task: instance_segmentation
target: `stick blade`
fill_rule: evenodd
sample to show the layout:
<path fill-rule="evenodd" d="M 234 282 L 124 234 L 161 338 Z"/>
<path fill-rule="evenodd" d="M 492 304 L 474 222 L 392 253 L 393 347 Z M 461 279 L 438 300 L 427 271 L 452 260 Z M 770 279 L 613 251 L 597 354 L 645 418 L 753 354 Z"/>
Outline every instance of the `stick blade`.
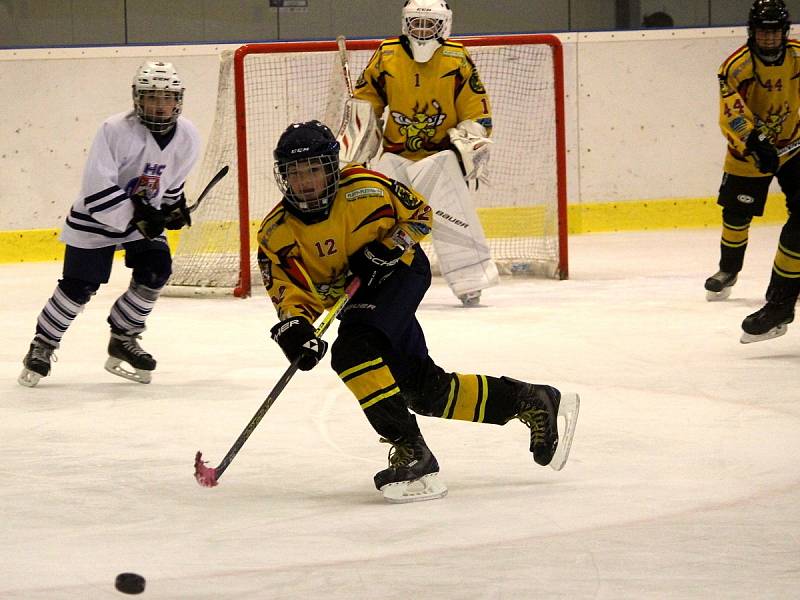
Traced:
<path fill-rule="evenodd" d="M 198 451 L 195 458 L 195 472 L 194 474 L 195 478 L 200 485 L 204 487 L 213 487 L 218 485 L 217 473 L 215 468 L 206 466 L 205 461 L 202 460 L 202 453 Z"/>

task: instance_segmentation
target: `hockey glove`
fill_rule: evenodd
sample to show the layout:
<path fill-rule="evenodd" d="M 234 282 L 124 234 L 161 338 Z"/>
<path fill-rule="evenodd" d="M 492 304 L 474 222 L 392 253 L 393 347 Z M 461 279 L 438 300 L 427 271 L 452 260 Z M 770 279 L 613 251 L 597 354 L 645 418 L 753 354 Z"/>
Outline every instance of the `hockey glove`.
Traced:
<path fill-rule="evenodd" d="M 314 327 L 303 317 L 291 317 L 280 322 L 271 328 L 271 338 L 277 342 L 290 362 L 298 361 L 298 368 L 303 371 L 308 371 L 318 364 L 327 351 L 328 343 L 316 336 Z"/>
<path fill-rule="evenodd" d="M 353 254 L 348 260 L 351 273 L 359 277 L 363 285 L 370 288 L 376 288 L 392 275 L 404 253 L 403 249 L 398 246 L 391 249 L 379 241 L 375 240 L 365 245 Z"/>
<path fill-rule="evenodd" d="M 145 193 L 131 195 L 131 199 L 134 209 L 133 219 L 132 221 L 135 226 L 147 240 L 151 240 L 159 236 L 163 233 L 165 226 L 165 217 L 161 210 L 153 207 L 149 203 Z"/>
<path fill-rule="evenodd" d="M 179 201 L 171 205 L 162 206 L 161 210 L 164 214 L 165 218 L 165 228 L 169 230 L 177 230 L 187 226 L 191 226 L 191 215 L 187 205 L 185 196 L 181 194 Z"/>
<path fill-rule="evenodd" d="M 746 147 L 754 156 L 758 170 L 765 174 L 771 174 L 777 172 L 779 165 L 779 159 L 776 148 L 769 141 L 766 136 L 757 129 L 753 129 L 746 140 Z"/>

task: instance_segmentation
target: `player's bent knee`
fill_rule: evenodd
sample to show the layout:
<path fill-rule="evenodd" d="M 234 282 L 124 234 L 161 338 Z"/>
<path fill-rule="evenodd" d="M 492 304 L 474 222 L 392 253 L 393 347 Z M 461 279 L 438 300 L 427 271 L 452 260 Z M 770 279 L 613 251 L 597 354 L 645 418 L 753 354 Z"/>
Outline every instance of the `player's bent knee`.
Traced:
<path fill-rule="evenodd" d="M 137 257 L 137 264 L 134 268 L 133 273 L 133 280 L 137 283 L 151 289 L 159 290 L 165 286 L 172 273 L 172 260 L 169 252 L 156 251 L 152 252 L 147 252 Z"/>
<path fill-rule="evenodd" d="M 100 284 L 67 277 L 65 277 L 58 282 L 58 286 L 65 295 L 71 300 L 77 304 L 84 305 L 88 303 L 92 296 L 96 293 L 100 286 Z"/>
<path fill-rule="evenodd" d="M 740 207 L 724 207 L 722 213 L 723 221 L 730 226 L 742 227 L 750 224 L 754 216 L 749 212 Z"/>

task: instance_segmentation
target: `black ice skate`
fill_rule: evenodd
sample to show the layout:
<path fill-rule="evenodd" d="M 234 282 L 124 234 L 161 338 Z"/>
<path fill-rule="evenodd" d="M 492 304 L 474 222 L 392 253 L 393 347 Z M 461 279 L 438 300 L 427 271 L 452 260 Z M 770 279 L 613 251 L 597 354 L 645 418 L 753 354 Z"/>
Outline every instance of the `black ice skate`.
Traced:
<path fill-rule="evenodd" d="M 727 299 L 730 296 L 731 290 L 737 281 L 738 273 L 725 272 L 720 270 L 706 280 L 705 285 L 707 301 L 715 301 Z"/>
<path fill-rule="evenodd" d="M 787 325 L 793 321 L 795 300 L 784 302 L 767 302 L 765 306 L 756 312 L 746 317 L 742 323 L 743 333 L 739 341 L 743 344 L 767 340 L 784 335 L 787 330 Z"/>
<path fill-rule="evenodd" d="M 57 359 L 53 352 L 58 347 L 37 337 L 30 344 L 29 350 L 23 360 L 24 368 L 18 378 L 18 383 L 27 387 L 32 387 L 36 386 L 41 378 L 49 375 L 51 368 L 51 362 L 55 362 Z"/>
<path fill-rule="evenodd" d="M 522 386 L 518 408 L 517 418 L 530 428 L 530 449 L 536 462 L 544 467 L 548 465 L 555 470 L 561 470 L 567 461 L 573 438 L 579 410 L 580 399 L 576 393 L 561 393 L 555 388 L 544 385 L 531 385 L 508 378 L 503 378 L 509 381 Z M 565 422 L 562 435 L 558 435 L 558 418 L 563 418 Z"/>
<path fill-rule="evenodd" d="M 151 372 L 156 368 L 156 360 L 139 345 L 138 340 L 141 336 L 133 334 L 116 333 L 112 331 L 108 349 L 109 357 L 104 365 L 106 370 L 120 377 L 141 383 L 151 383 Z M 134 371 L 127 369 L 122 366 L 123 362 L 127 363 Z"/>
<path fill-rule="evenodd" d="M 439 467 L 436 459 L 427 446 L 421 434 L 394 442 L 381 437 L 381 442 L 393 444 L 389 454 L 389 467 L 377 473 L 374 477 L 375 487 L 382 492 L 385 499 L 392 503 L 404 503 L 436 499 L 446 496 L 447 488 L 438 478 Z"/>

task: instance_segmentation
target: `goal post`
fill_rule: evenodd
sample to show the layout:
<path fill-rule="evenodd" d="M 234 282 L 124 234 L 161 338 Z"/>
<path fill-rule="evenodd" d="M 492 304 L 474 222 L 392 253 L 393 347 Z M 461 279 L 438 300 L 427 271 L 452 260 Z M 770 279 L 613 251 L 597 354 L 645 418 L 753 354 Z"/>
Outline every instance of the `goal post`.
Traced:
<path fill-rule="evenodd" d="M 335 41 L 248 44 L 221 54 L 216 114 L 200 172 L 201 181 L 209 178 L 227 163 L 232 173 L 211 191 L 193 217 L 193 227 L 182 230 L 174 256 L 173 273 L 165 293 L 176 295 L 212 294 L 219 293 L 247 297 L 258 271 L 256 259 L 256 233 L 261 220 L 282 199 L 273 179 L 272 154 L 277 139 L 291 122 L 320 119 L 337 132 L 346 95 L 337 45 Z M 555 35 L 520 35 L 453 37 L 467 47 L 492 101 L 494 143 L 489 164 L 490 182 L 472 193 L 493 257 L 502 274 L 568 278 L 568 267 L 563 58 L 561 43 Z M 364 68 L 381 40 L 347 40 L 347 49 L 351 72 L 355 78 Z M 435 270 L 436 258 L 430 242 L 423 243 Z"/>

